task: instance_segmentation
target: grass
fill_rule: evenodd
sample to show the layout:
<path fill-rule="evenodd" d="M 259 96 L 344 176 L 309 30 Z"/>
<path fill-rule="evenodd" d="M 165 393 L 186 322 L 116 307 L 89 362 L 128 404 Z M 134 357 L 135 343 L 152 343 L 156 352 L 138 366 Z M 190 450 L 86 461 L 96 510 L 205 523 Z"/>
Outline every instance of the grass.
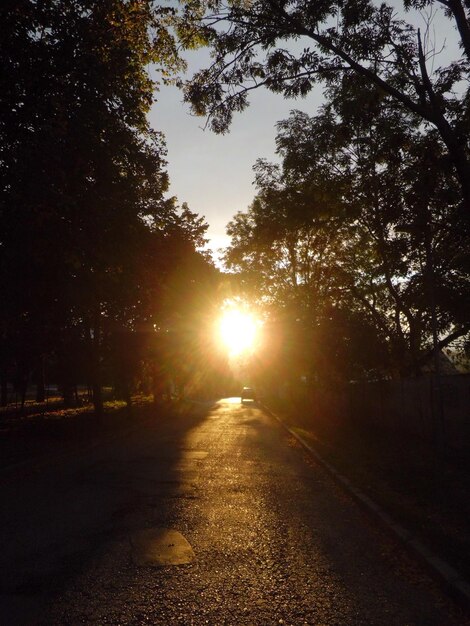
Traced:
<path fill-rule="evenodd" d="M 98 419 L 94 413 L 92 403 L 73 408 L 64 409 L 56 406 L 47 411 L 30 412 L 24 415 L 12 412 L 6 419 L 4 415 L 0 421 L 0 471 L 30 462 L 77 451 L 121 432 L 125 432 L 148 420 L 155 420 L 198 415 L 207 411 L 207 406 L 198 406 L 188 400 L 182 400 L 157 404 L 153 402 L 153 396 L 141 395 L 133 395 L 131 413 L 128 409 L 125 402 L 120 400 L 107 400 L 104 404 L 104 415 Z"/>
<path fill-rule="evenodd" d="M 131 423 L 159 415 L 163 411 L 167 413 L 167 409 L 158 410 L 150 396 L 133 396 L 132 415 L 128 412 L 125 402 L 118 400 L 109 400 L 104 403 L 104 415 L 99 419 L 95 416 L 92 403 L 73 408 L 50 407 L 48 411 L 43 411 L 41 406 L 38 412 L 31 411 L 24 415 L 13 413 L 2 417 L 0 424 L 0 463 L 3 468 L 45 457 L 79 449 L 119 431 L 128 428 Z"/>

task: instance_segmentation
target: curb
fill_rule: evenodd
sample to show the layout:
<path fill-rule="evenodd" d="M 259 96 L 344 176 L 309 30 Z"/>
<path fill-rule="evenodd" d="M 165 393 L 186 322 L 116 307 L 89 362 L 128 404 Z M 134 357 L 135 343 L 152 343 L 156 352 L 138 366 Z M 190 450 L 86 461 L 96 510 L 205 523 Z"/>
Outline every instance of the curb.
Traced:
<path fill-rule="evenodd" d="M 426 567 L 431 576 L 443 587 L 444 591 L 453 597 L 463 608 L 470 609 L 470 584 L 458 571 L 445 561 L 436 555 L 429 549 L 409 531 L 398 523 L 381 507 L 359 489 L 347 478 L 339 472 L 327 461 L 308 443 L 285 423 L 280 417 L 264 405 L 260 405 L 265 412 L 276 419 L 302 446 L 364 510 L 376 519 L 397 539 L 402 543 L 407 551 Z"/>

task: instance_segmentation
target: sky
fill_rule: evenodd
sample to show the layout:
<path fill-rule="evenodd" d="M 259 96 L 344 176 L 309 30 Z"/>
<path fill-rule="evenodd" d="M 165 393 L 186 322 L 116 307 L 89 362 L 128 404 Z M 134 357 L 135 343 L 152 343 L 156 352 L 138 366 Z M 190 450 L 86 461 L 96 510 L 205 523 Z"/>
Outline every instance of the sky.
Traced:
<path fill-rule="evenodd" d="M 182 93 L 175 87 L 161 86 L 157 99 L 150 113 L 150 122 L 153 127 L 165 134 L 168 153 L 167 157 L 170 182 L 170 194 L 177 196 L 179 203 L 187 202 L 191 210 L 205 217 L 209 225 L 207 236 L 210 240 L 209 246 L 217 256 L 217 250 L 229 244 L 229 239 L 225 233 L 226 225 L 237 211 L 246 211 L 256 192 L 253 184 L 254 174 L 251 168 L 259 157 L 276 160 L 275 150 L 276 122 L 286 118 L 291 110 L 298 109 L 314 115 L 322 99 L 322 87 L 317 85 L 307 99 L 287 100 L 278 94 L 273 94 L 264 89 L 256 90 L 250 94 L 250 105 L 242 114 L 235 114 L 229 133 L 225 135 L 217 135 L 209 130 L 202 130 L 206 119 L 190 115 L 189 105 L 183 103 Z M 438 14 L 434 21 L 434 33 L 438 47 L 446 43 L 447 49 L 440 58 L 440 65 L 456 54 L 455 38 L 450 22 Z M 188 76 L 198 68 L 206 66 L 209 58 L 206 50 L 190 53 Z M 417 25 L 423 25 L 422 17 L 415 15 L 411 20 Z M 392 4 L 401 7 L 401 0 L 394 0 Z"/>
<path fill-rule="evenodd" d="M 287 117 L 291 109 L 303 109 L 313 114 L 321 98 L 321 91 L 317 91 L 306 100 L 286 100 L 265 90 L 258 90 L 251 95 L 249 109 L 235 117 L 228 134 L 218 135 L 209 130 L 203 130 L 205 119 L 191 115 L 187 104 L 182 103 L 182 93 L 175 87 L 162 87 L 150 115 L 150 121 L 153 127 L 164 132 L 166 138 L 168 167 L 170 182 L 170 194 L 177 196 L 180 203 L 187 202 L 191 210 L 205 217 L 209 225 L 208 236 L 212 250 L 228 245 L 229 239 L 225 233 L 226 225 L 237 211 L 247 209 L 255 194 L 252 167 L 259 156 L 275 160 L 275 148 L 276 122 Z"/>

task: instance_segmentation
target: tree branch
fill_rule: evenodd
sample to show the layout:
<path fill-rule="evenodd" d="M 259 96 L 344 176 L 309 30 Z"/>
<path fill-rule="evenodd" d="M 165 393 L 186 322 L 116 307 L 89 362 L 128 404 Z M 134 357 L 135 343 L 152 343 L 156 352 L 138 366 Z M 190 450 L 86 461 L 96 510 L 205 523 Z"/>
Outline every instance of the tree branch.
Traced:
<path fill-rule="evenodd" d="M 460 337 L 466 334 L 470 331 L 470 324 L 466 324 L 452 332 L 445 338 L 438 341 L 438 346 L 439 350 L 441 350 Z M 422 364 L 428 360 L 432 356 L 434 349 L 431 349 L 421 356 L 417 364 Z"/>
<path fill-rule="evenodd" d="M 362 65 L 334 43 L 331 39 L 312 30 L 303 26 L 283 9 L 278 6 L 274 1 L 270 3 L 286 23 L 292 24 L 290 30 L 284 29 L 284 32 L 291 32 L 308 37 L 331 52 L 338 56 L 350 66 L 353 70 L 381 88 L 387 93 L 396 99 L 418 115 L 431 122 L 433 122 L 426 107 L 421 106 L 405 94 L 394 87 L 371 70 Z"/>
<path fill-rule="evenodd" d="M 463 6 L 460 0 L 449 0 L 445 2 L 440 1 L 451 10 L 455 18 L 455 19 L 465 52 L 470 61 L 470 26 Z"/>

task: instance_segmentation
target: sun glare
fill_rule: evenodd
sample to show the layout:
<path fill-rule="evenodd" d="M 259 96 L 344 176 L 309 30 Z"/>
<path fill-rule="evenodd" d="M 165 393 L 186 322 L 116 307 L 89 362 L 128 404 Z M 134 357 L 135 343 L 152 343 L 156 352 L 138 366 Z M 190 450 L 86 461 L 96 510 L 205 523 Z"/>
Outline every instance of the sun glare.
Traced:
<path fill-rule="evenodd" d="M 257 324 L 255 318 L 250 314 L 237 309 L 232 309 L 225 312 L 221 318 L 219 327 L 220 337 L 232 356 L 237 356 L 252 349 L 255 342 L 257 331 Z"/>

